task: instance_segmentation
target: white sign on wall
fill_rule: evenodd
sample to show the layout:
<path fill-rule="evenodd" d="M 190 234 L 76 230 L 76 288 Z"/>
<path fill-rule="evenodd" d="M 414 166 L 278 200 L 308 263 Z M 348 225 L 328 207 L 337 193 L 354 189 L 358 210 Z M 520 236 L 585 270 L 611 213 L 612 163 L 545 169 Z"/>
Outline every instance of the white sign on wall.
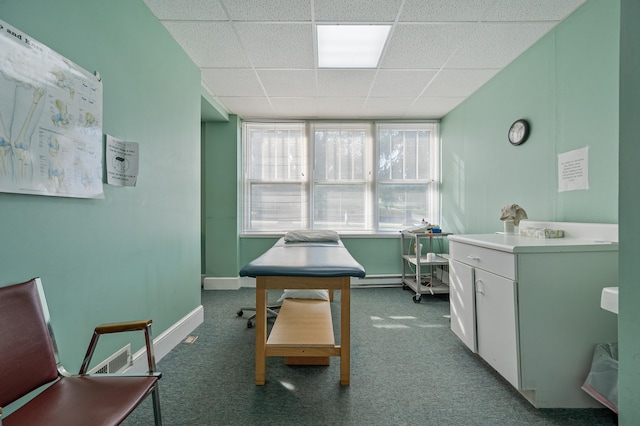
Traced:
<path fill-rule="evenodd" d="M 587 147 L 563 153 L 558 155 L 558 191 L 560 192 L 589 189 L 588 172 L 588 147 Z"/>
<path fill-rule="evenodd" d="M 110 185 L 123 186 L 136 186 L 139 167 L 139 144 L 135 142 L 128 142 L 117 139 L 107 134 L 106 139 L 106 153 L 105 158 L 107 174 L 107 182 Z"/>

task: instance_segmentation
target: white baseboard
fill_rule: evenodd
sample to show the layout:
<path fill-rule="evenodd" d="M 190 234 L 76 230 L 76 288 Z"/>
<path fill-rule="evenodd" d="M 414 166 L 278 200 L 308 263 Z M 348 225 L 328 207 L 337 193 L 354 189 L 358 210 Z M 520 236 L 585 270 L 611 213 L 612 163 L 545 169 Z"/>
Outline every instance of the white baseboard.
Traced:
<path fill-rule="evenodd" d="M 204 310 L 202 305 L 200 305 L 166 330 L 153 340 L 154 348 L 154 352 L 156 363 L 160 360 L 179 344 L 196 328 L 203 323 L 204 317 Z M 146 354 L 146 348 L 144 347 L 132 355 L 132 365 L 125 371 L 133 373 L 147 372 L 148 368 Z"/>
<path fill-rule="evenodd" d="M 242 288 L 255 288 L 256 286 L 256 279 L 251 277 L 240 277 L 239 280 L 239 286 Z"/>
<path fill-rule="evenodd" d="M 238 290 L 241 286 L 239 277 L 205 277 L 203 280 L 203 290 Z"/>

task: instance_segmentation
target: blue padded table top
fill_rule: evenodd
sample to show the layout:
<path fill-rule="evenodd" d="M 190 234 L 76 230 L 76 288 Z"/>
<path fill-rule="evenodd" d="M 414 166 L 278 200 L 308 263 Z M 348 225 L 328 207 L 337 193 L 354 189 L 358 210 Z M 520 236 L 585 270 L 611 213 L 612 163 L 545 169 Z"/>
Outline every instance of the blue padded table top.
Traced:
<path fill-rule="evenodd" d="M 341 241 L 333 242 L 285 242 L 283 237 L 276 244 L 262 255 L 243 267 L 238 274 L 243 277 L 274 276 L 336 277 L 350 276 L 355 277 L 365 277 L 365 270 L 351 255 Z"/>

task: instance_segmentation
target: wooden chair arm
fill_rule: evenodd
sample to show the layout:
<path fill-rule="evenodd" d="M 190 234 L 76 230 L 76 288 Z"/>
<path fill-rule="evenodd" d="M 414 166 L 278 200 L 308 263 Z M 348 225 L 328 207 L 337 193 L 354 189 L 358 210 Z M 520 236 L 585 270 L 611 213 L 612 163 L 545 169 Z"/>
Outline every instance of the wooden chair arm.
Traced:
<path fill-rule="evenodd" d="M 100 334 L 104 334 L 122 332 L 134 331 L 143 330 L 152 323 L 151 319 L 144 320 L 123 322 L 102 324 L 95 328 L 95 333 Z"/>
<path fill-rule="evenodd" d="M 135 331 L 144 331 L 148 368 L 148 373 L 154 373 L 156 370 L 154 350 L 152 338 L 151 327 L 152 319 L 123 322 L 102 324 L 95 328 L 88 348 L 79 372 L 80 376 L 86 374 L 99 339 L 100 335 L 113 333 Z"/>

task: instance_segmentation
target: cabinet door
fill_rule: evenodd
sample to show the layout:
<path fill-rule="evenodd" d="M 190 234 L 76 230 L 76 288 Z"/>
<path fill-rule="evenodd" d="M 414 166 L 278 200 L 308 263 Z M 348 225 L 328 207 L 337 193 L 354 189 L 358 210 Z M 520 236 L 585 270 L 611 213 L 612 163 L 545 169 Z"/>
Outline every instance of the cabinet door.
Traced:
<path fill-rule="evenodd" d="M 450 260 L 450 282 L 449 286 L 450 298 L 450 305 L 451 327 L 452 331 L 475 353 L 477 352 L 476 337 L 475 294 L 474 291 L 474 269 L 468 265 L 455 260 Z"/>
<path fill-rule="evenodd" d="M 519 390 L 519 373 L 517 327 L 518 326 L 516 305 L 516 286 L 514 281 L 504 278 L 476 268 L 475 274 L 476 308 L 478 354 Z"/>

